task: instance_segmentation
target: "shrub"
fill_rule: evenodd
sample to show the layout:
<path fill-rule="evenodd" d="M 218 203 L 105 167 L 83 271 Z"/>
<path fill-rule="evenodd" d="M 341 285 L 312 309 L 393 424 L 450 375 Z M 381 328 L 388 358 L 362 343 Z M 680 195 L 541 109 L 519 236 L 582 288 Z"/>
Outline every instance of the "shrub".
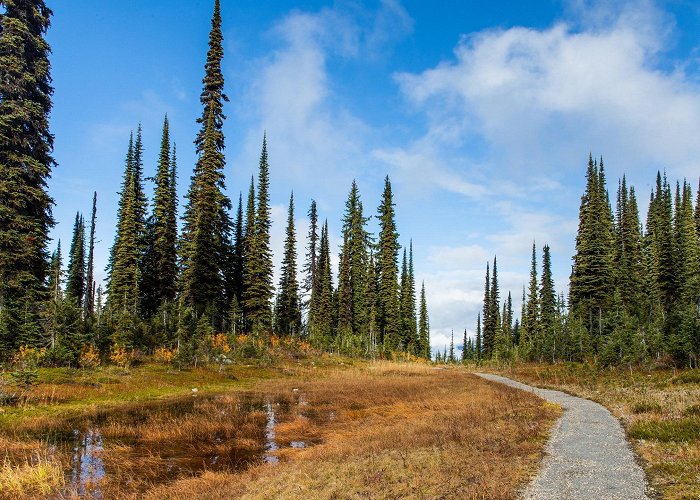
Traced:
<path fill-rule="evenodd" d="M 692 417 L 671 421 L 650 421 L 638 422 L 632 425 L 629 433 L 630 437 L 637 439 L 656 440 L 663 442 L 685 442 L 694 441 L 700 439 L 700 419 Z"/>
<path fill-rule="evenodd" d="M 97 368 L 100 364 L 100 357 L 99 353 L 95 347 L 91 345 L 89 345 L 82 350 L 79 359 L 79 363 L 82 368 L 88 369 L 92 369 Z"/>
<path fill-rule="evenodd" d="M 700 384 L 700 370 L 696 369 L 697 370 L 690 370 L 684 371 L 680 373 L 671 379 L 671 382 L 675 384 L 681 384 L 696 383 Z"/>
<path fill-rule="evenodd" d="M 660 403 L 653 401 L 641 401 L 634 403 L 631 409 L 632 413 L 636 414 L 649 413 L 660 413 L 662 409 Z"/>
<path fill-rule="evenodd" d="M 177 349 L 173 348 L 174 349 L 169 349 L 165 347 L 160 347 L 155 350 L 154 357 L 155 361 L 160 363 L 169 364 L 173 362 L 176 357 L 178 353 Z"/>

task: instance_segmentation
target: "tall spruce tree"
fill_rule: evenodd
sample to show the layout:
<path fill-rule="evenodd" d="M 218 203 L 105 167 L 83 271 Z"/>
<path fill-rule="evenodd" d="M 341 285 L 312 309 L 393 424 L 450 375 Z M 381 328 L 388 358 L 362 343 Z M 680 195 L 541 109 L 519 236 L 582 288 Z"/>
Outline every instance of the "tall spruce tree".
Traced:
<path fill-rule="evenodd" d="M 209 114 L 207 139 L 199 159 L 188 195 L 189 203 L 185 210 L 185 221 L 182 238 L 182 273 L 181 277 L 182 297 L 185 304 L 193 309 L 198 316 L 206 313 L 213 321 L 217 321 L 223 312 L 228 310 L 228 305 L 225 300 L 222 265 L 226 260 L 225 249 L 225 242 L 227 235 L 220 232 L 219 217 L 225 201 L 225 196 L 221 191 L 224 161 L 223 156 L 218 150 L 215 142 L 214 113 Z"/>
<path fill-rule="evenodd" d="M 612 260 L 614 245 L 611 209 L 605 185 L 605 178 L 602 160 L 600 166 L 589 156 L 586 191 L 582 197 L 579 215 L 579 225 L 576 241 L 576 252 L 570 280 L 570 304 L 573 311 L 588 324 L 589 332 L 600 335 L 602 331 L 602 318 L 610 302 L 614 280 Z"/>
<path fill-rule="evenodd" d="M 5 0 L 0 3 L 5 9 L 0 18 L 0 357 L 8 356 L 20 343 L 36 344 L 40 338 L 39 302 L 46 297 L 45 281 L 49 268 L 48 250 L 49 232 L 54 223 L 52 212 L 53 199 L 48 194 L 47 183 L 55 163 L 52 154 L 54 139 L 48 127 L 52 93 L 49 56 L 50 48 L 44 37 L 49 27 L 52 13 L 43 0 Z"/>
<path fill-rule="evenodd" d="M 273 287 L 272 283 L 273 271 L 272 256 L 270 246 L 270 230 L 271 226 L 269 200 L 269 172 L 266 139 L 264 135 L 259 168 L 257 196 L 257 205 L 255 209 L 254 230 L 246 257 L 247 261 L 246 273 L 244 277 L 245 289 L 243 305 L 249 323 L 254 332 L 262 333 L 267 332 L 271 329 L 272 314 L 271 307 L 273 295 Z"/>
<path fill-rule="evenodd" d="M 467 334 L 467 330 L 465 329 L 463 334 L 463 338 L 461 356 L 461 360 L 464 364 L 469 358 L 468 338 Z"/>
<path fill-rule="evenodd" d="M 382 335 L 383 344 L 386 350 L 394 350 L 398 348 L 400 342 L 399 333 L 398 256 L 398 252 L 400 247 L 398 243 L 398 233 L 396 229 L 394 206 L 390 180 L 387 175 L 381 203 L 377 211 L 380 228 L 377 255 L 379 270 L 378 280 L 379 284 L 378 298 L 379 302 L 379 315 L 378 322 Z"/>
<path fill-rule="evenodd" d="M 235 295 L 237 304 L 241 304 L 243 296 L 243 283 L 244 269 L 245 247 L 245 242 L 244 221 L 243 210 L 242 193 L 239 193 L 239 198 L 235 222 L 234 264 L 233 274 L 233 278 L 235 286 Z"/>
<path fill-rule="evenodd" d="M 96 223 L 97 201 L 97 192 L 93 192 L 93 198 L 91 215 L 90 230 L 88 241 L 88 249 L 86 275 L 86 291 L 84 305 L 85 317 L 91 317 L 94 313 L 95 286 L 94 269 L 94 255 L 95 241 Z"/>
<path fill-rule="evenodd" d="M 399 290 L 399 317 L 400 327 L 399 331 L 400 345 L 406 352 L 413 348 L 412 343 L 411 331 L 409 325 L 409 299 L 409 277 L 408 268 L 407 249 L 404 247 L 402 259 L 400 279 Z"/>
<path fill-rule="evenodd" d="M 279 334 L 297 336 L 301 333 L 301 312 L 299 300 L 299 287 L 297 279 L 296 256 L 296 235 L 294 221 L 294 198 L 292 193 L 290 197 L 286 235 L 279 287 L 279 292 L 275 317 L 277 324 L 276 330 Z"/>
<path fill-rule="evenodd" d="M 550 247 L 546 244 L 543 248 L 542 273 L 539 295 L 539 302 L 540 310 L 539 320 L 541 331 L 540 337 L 536 343 L 535 353 L 541 360 L 545 354 L 546 349 L 555 335 L 555 327 L 557 319 L 557 301 L 551 267 Z"/>
<path fill-rule="evenodd" d="M 490 301 L 491 295 L 490 288 L 491 284 L 490 273 L 490 263 L 487 262 L 485 279 L 484 290 L 484 295 L 482 309 L 482 332 L 481 343 L 482 353 L 484 353 L 488 356 L 489 352 L 486 352 L 484 338 L 485 334 L 488 329 L 489 325 L 488 325 L 490 313 Z"/>
<path fill-rule="evenodd" d="M 417 326 L 416 301 L 415 274 L 413 258 L 413 247 L 412 240 L 409 240 L 409 247 L 408 276 L 408 283 L 405 292 L 402 296 L 404 314 L 403 319 L 403 328 L 408 332 L 406 336 L 409 340 L 409 344 L 412 348 L 412 354 L 419 355 L 420 350 L 419 348 Z"/>
<path fill-rule="evenodd" d="M 86 284 L 85 275 L 86 271 L 85 254 L 85 227 L 83 217 L 80 213 L 77 213 L 75 219 L 69 257 L 69 261 L 67 273 L 67 277 L 66 294 L 70 299 L 74 300 L 77 307 L 81 307 L 85 296 L 86 288 Z"/>
<path fill-rule="evenodd" d="M 306 312 L 307 333 L 314 306 L 313 298 L 319 296 L 320 279 L 320 275 L 317 270 L 319 247 L 318 222 L 317 205 L 315 200 L 312 200 L 308 213 L 309 221 L 309 230 L 307 238 L 308 243 L 308 247 L 303 271 L 304 275 L 304 282 L 303 287 L 304 297 L 303 308 Z"/>
<path fill-rule="evenodd" d="M 528 292 L 527 297 L 523 291 L 523 305 L 520 343 L 522 352 L 527 355 L 530 354 L 534 343 L 539 336 L 540 324 L 539 320 L 540 316 L 540 311 L 537 275 L 537 261 L 536 244 L 533 242 L 532 250 L 530 276 Z"/>
<path fill-rule="evenodd" d="M 483 355 L 482 329 L 482 322 L 481 313 L 478 314 L 477 322 L 475 340 L 475 357 L 477 362 L 481 360 Z"/>
<path fill-rule="evenodd" d="M 333 289 L 330 258 L 330 252 L 327 220 L 322 228 L 320 242 L 320 249 L 317 270 L 319 274 L 319 284 L 316 297 L 312 296 L 312 302 L 313 306 L 310 312 L 309 327 L 309 335 L 313 343 L 317 346 L 323 348 L 327 348 L 332 340 L 333 310 Z"/>
<path fill-rule="evenodd" d="M 483 348 L 486 356 L 490 358 L 493 353 L 497 334 L 500 327 L 500 309 L 499 290 L 497 270 L 497 260 L 494 256 L 493 270 L 491 276 L 491 283 L 489 289 L 488 301 L 485 305 L 487 315 L 485 319 L 483 335 Z"/>
<path fill-rule="evenodd" d="M 229 198 L 224 194 L 225 188 L 223 169 L 225 165 L 223 124 L 225 117 L 222 104 L 228 99 L 224 93 L 224 80 L 220 65 L 223 58 L 223 38 L 221 26 L 220 1 L 216 0 L 212 19 L 202 92 L 199 99 L 202 105 L 202 116 L 196 121 L 202 126 L 195 140 L 198 157 L 188 194 L 188 205 L 185 210 L 181 255 L 182 267 L 182 298 L 198 315 L 207 311 L 215 326 L 221 326 L 230 306 L 231 294 L 233 250 L 231 239 L 232 224 L 229 215 L 231 204 Z"/>
<path fill-rule="evenodd" d="M 217 150 L 222 153 L 224 149 L 224 135 L 222 131 L 224 121 L 226 117 L 223 112 L 223 103 L 230 101 L 224 92 L 224 79 L 221 64 L 224 55 L 221 11 L 220 6 L 220 0 L 215 0 L 209 35 L 207 56 L 205 66 L 205 75 L 202 81 L 203 86 L 200 98 L 202 106 L 202 115 L 196 122 L 202 126 L 195 140 L 196 150 L 200 155 L 204 152 L 208 122 L 211 114 L 213 128 L 211 132 L 213 141 Z"/>
<path fill-rule="evenodd" d="M 134 315 L 138 313 L 140 293 L 140 277 L 139 230 L 136 215 L 136 209 L 137 201 L 135 196 L 134 179 L 134 147 L 133 134 L 131 134 L 127 153 L 120 197 L 118 205 L 117 224 L 115 239 L 111 250 L 108 270 L 108 294 L 107 305 L 110 310 L 116 314 L 123 313 Z"/>
<path fill-rule="evenodd" d="M 149 232 L 151 237 L 149 243 L 149 259 L 152 275 L 150 281 L 152 285 L 146 302 L 148 311 L 143 311 L 149 316 L 165 303 L 172 302 L 175 298 L 177 290 L 177 261 L 176 256 L 177 234 L 177 202 L 176 187 L 173 181 L 176 174 L 176 160 L 171 154 L 168 118 L 166 114 L 164 119 L 159 157 L 155 182 L 155 190 L 153 200 L 152 212 L 149 222 Z"/>
<path fill-rule="evenodd" d="M 360 338 L 365 342 L 367 341 L 368 305 L 366 301 L 367 287 L 368 249 L 370 245 L 370 236 L 365 227 L 368 219 L 363 214 L 363 207 L 357 183 L 353 180 L 346 204 L 345 212 L 343 218 L 343 233 L 344 243 L 341 252 L 341 261 L 346 258 L 346 268 L 347 278 L 345 283 L 339 280 L 339 304 L 341 308 L 339 315 L 340 321 L 342 308 L 346 309 L 345 313 L 349 322 L 349 328 L 353 336 Z"/>
<path fill-rule="evenodd" d="M 420 303 L 419 311 L 418 332 L 420 347 L 420 355 L 427 359 L 431 359 L 430 340 L 430 333 L 429 320 L 424 281 L 421 286 Z"/>

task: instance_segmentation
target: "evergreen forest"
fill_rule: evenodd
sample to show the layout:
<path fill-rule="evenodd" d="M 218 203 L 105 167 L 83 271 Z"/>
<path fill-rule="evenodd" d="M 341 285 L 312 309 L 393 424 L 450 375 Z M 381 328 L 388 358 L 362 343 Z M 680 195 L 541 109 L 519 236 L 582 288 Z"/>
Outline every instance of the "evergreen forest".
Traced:
<path fill-rule="evenodd" d="M 167 115 L 163 122 L 157 165 L 145 165 L 141 125 L 128 137 L 118 206 L 99 208 L 118 212 L 104 286 L 95 279 L 95 227 L 99 220 L 97 192 L 85 213 L 76 213 L 71 242 L 52 242 L 48 234 L 55 223 L 47 180 L 57 166 L 52 155 L 54 137 L 48 127 L 52 101 L 50 50 L 45 38 L 53 14 L 43 0 L 5 1 L 0 21 L 0 341 L 0 362 L 31 355 L 47 366 L 92 366 L 101 361 L 122 364 L 137 356 L 154 354 L 185 366 L 214 361 L 230 362 L 231 350 L 243 357 L 262 356 L 267 345 L 283 342 L 296 349 L 305 348 L 365 357 L 430 358 L 428 311 L 423 284 L 418 301 L 413 262 L 413 245 L 400 246 L 390 179 L 387 175 L 377 212 L 367 211 L 356 183 L 352 181 L 345 206 L 338 269 L 334 269 L 328 224 L 312 199 L 303 203 L 309 219 L 308 247 L 300 250 L 294 216 L 301 208 L 290 191 L 287 220 L 286 233 L 279 283 L 273 283 L 273 258 L 270 240 L 271 218 L 267 138 L 263 133 L 257 176 L 252 177 L 245 199 L 242 192 L 232 201 L 227 194 L 225 174 L 224 106 L 227 101 L 221 64 L 224 55 L 220 1 L 215 0 L 200 99 L 199 131 L 193 141 L 198 158 L 191 172 L 179 165 Z M 190 176 L 185 206 L 178 206 L 177 176 Z M 375 217 L 379 234 L 372 234 L 367 223 Z M 297 253 L 304 252 L 304 269 L 297 269 Z M 146 193 L 146 179 L 153 179 L 153 193 Z"/>
<path fill-rule="evenodd" d="M 614 210 L 609 198 L 602 157 L 599 161 L 589 157 L 586 173 L 586 187 L 581 199 L 575 250 L 567 297 L 555 290 L 549 245 L 542 247 L 540 271 L 537 245 L 533 242 L 529 284 L 522 290 L 522 306 L 520 318 L 514 318 L 511 291 L 501 303 L 496 258 L 486 266 L 483 309 L 476 322 L 476 335 L 473 339 L 464 332 L 462 360 L 515 359 L 552 363 L 560 361 L 593 361 L 602 365 L 633 365 L 647 361 L 697 368 L 700 352 L 700 188 L 694 195 L 692 186 L 685 179 L 672 185 L 663 173 L 658 172 L 649 200 L 646 222 L 641 224 L 635 187 L 627 185 L 625 176 L 618 181 Z M 441 360 L 456 360 L 452 349 L 439 354 Z"/>

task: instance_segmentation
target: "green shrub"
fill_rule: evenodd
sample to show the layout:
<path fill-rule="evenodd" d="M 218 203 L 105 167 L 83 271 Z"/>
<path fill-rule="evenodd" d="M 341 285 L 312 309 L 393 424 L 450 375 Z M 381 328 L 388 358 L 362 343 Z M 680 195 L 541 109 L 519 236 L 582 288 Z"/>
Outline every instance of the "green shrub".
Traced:
<path fill-rule="evenodd" d="M 690 417 L 679 420 L 669 421 L 654 421 L 638 422 L 632 425 L 629 433 L 630 437 L 637 439 L 654 440 L 665 442 L 685 442 L 694 441 L 700 439 L 700 419 L 695 417 Z"/>
<path fill-rule="evenodd" d="M 700 384 L 700 370 L 696 369 L 694 370 L 690 370 L 684 371 L 680 373 L 671 379 L 671 382 L 675 384 L 684 384 L 695 383 Z"/>
<path fill-rule="evenodd" d="M 661 404 L 655 401 L 640 401 L 633 404 L 631 409 L 632 413 L 636 414 L 649 413 L 660 413 L 662 409 Z"/>

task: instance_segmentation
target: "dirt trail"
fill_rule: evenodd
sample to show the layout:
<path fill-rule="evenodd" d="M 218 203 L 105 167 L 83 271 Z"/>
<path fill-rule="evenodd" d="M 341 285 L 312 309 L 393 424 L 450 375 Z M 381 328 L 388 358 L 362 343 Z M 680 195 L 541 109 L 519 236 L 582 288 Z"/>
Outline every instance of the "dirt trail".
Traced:
<path fill-rule="evenodd" d="M 558 391 L 535 388 L 507 378 L 491 374 L 477 374 L 486 379 L 531 392 L 548 401 L 562 406 L 564 413 L 552 430 L 540 472 L 523 493 L 526 499 L 646 499 L 651 498 L 648 494 L 649 489 L 642 469 L 636 462 L 620 423 L 607 409 L 597 403 Z"/>

